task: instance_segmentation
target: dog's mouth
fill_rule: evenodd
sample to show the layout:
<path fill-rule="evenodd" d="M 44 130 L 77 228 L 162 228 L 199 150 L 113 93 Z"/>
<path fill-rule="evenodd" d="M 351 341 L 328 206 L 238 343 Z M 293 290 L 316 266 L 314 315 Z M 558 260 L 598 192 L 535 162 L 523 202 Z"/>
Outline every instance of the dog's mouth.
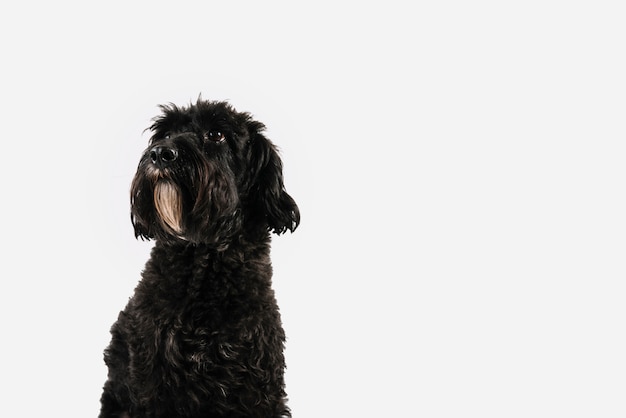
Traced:
<path fill-rule="evenodd" d="M 154 204 L 159 218 L 164 228 L 169 229 L 177 235 L 183 234 L 183 203 L 180 189 L 172 181 L 163 180 L 157 182 L 154 187 Z"/>

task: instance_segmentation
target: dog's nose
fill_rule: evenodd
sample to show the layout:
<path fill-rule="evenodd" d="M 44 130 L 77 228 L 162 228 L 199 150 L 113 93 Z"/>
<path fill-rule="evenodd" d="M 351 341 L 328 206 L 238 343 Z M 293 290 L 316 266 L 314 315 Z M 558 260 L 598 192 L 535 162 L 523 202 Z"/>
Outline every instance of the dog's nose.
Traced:
<path fill-rule="evenodd" d="M 150 158 L 153 164 L 160 168 L 164 168 L 168 166 L 174 162 L 178 157 L 178 151 L 174 148 L 166 146 L 159 146 L 161 145 L 153 147 L 150 151 Z"/>

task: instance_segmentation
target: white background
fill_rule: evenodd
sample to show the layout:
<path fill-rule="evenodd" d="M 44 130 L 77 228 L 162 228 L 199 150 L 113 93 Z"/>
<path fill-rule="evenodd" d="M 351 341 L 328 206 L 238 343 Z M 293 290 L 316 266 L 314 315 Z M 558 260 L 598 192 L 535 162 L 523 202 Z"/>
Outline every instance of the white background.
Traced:
<path fill-rule="evenodd" d="M 302 226 L 293 234 L 274 238 L 275 286 L 287 334 L 288 390 L 294 417 L 622 417 L 626 415 L 625 190 L 626 16 L 618 1 L 386 2 L 291 2 L 27 1 L 0 6 L 0 171 L 2 230 L 0 309 L 1 416 L 11 417 L 96 417 L 106 372 L 101 354 L 109 339 L 108 330 L 135 287 L 151 244 L 134 240 L 129 218 L 128 187 L 150 133 L 143 133 L 161 103 L 185 104 L 198 98 L 224 99 L 268 125 L 268 136 L 281 148 L 287 189 L 301 206 Z"/>

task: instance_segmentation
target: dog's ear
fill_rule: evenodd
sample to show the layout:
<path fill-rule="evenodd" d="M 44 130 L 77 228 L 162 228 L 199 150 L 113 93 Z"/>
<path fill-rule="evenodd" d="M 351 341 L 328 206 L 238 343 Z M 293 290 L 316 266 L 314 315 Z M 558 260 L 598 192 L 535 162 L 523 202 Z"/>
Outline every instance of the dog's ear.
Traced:
<path fill-rule="evenodd" d="M 283 181 L 282 162 L 275 147 L 262 133 L 264 125 L 258 122 L 249 120 L 247 124 L 249 135 L 248 151 L 249 171 L 251 175 L 250 184 L 250 202 L 254 209 L 265 215 L 269 230 L 277 234 L 283 233 L 287 230 L 293 232 L 300 223 L 300 215 L 298 207 L 292 197 L 286 192 Z"/>

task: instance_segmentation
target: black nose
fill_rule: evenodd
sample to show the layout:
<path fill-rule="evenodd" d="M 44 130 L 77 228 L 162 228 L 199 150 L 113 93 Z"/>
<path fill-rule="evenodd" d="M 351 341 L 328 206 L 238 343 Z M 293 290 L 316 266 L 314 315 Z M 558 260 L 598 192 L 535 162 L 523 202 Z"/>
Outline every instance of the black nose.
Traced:
<path fill-rule="evenodd" d="M 150 151 L 150 157 L 153 164 L 160 168 L 164 168 L 172 164 L 178 157 L 178 151 L 174 148 L 167 146 L 159 146 L 161 145 L 153 147 Z"/>

